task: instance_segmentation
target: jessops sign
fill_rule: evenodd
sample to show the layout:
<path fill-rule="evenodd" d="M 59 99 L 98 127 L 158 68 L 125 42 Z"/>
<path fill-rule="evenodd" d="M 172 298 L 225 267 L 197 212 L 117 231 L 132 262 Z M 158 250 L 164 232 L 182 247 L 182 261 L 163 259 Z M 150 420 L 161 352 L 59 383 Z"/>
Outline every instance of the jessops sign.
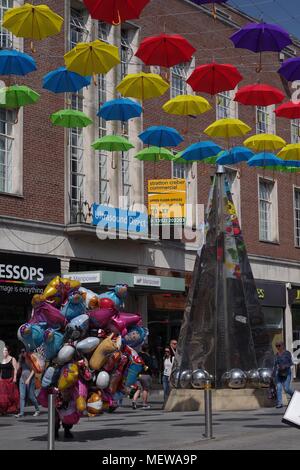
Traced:
<path fill-rule="evenodd" d="M 148 216 L 146 213 L 121 209 L 113 207 L 97 204 L 93 204 L 92 209 L 92 224 L 97 226 L 105 230 L 110 230 L 115 232 L 120 231 L 130 232 L 140 234 L 144 233 L 148 234 Z"/>

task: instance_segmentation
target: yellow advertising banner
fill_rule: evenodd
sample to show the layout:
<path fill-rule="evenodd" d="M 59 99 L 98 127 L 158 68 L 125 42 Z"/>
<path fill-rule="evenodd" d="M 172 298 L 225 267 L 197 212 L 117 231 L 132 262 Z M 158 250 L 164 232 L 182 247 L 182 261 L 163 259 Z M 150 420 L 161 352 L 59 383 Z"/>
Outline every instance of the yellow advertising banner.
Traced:
<path fill-rule="evenodd" d="M 160 180 L 148 180 L 148 212 L 151 217 L 151 223 L 153 224 L 157 223 L 170 224 L 182 224 L 185 220 L 186 189 L 186 181 L 183 179 L 164 179 Z"/>

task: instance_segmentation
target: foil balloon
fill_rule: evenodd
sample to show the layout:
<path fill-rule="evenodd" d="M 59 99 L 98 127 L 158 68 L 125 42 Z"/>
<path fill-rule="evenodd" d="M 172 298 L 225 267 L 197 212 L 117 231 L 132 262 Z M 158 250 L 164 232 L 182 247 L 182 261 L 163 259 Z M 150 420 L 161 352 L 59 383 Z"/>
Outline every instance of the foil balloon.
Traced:
<path fill-rule="evenodd" d="M 79 374 L 80 378 L 87 382 L 91 380 L 92 378 L 92 373 L 88 366 L 88 360 L 85 358 L 82 359 L 78 361 L 77 360 L 77 364 L 79 369 Z"/>
<path fill-rule="evenodd" d="M 66 302 L 62 307 L 61 312 L 64 317 L 69 321 L 70 321 L 78 316 L 86 313 L 86 306 L 85 302 L 81 293 L 78 292 L 76 293 L 71 294 Z"/>
<path fill-rule="evenodd" d="M 106 292 L 100 295 L 99 296 L 99 306 L 105 308 L 110 308 L 109 305 L 112 305 L 112 308 L 117 311 L 124 308 L 124 300 L 127 294 L 127 285 L 122 285 L 120 284 L 118 285 Z M 107 301 L 108 300 L 111 302 L 107 303 Z"/>
<path fill-rule="evenodd" d="M 65 329 L 65 333 L 64 338 L 65 342 L 71 339 L 72 341 L 77 340 L 83 338 L 86 334 L 88 330 L 89 326 L 89 316 L 85 314 L 83 314 L 71 320 L 67 325 Z"/>
<path fill-rule="evenodd" d="M 43 294 L 35 294 L 32 299 L 31 303 L 33 308 L 35 308 L 37 307 L 46 300 Z"/>
<path fill-rule="evenodd" d="M 35 324 L 25 323 L 19 327 L 17 335 L 18 339 L 23 343 L 27 351 L 31 352 L 38 348 L 43 343 L 44 337 L 44 329 L 40 326 Z"/>
<path fill-rule="evenodd" d="M 103 404 L 102 399 L 102 395 L 100 391 L 90 394 L 92 395 L 88 398 L 87 405 L 88 416 L 92 417 L 97 415 L 101 413 Z"/>
<path fill-rule="evenodd" d="M 60 276 L 56 276 L 55 278 L 51 280 L 44 290 L 43 295 L 46 299 L 52 302 L 59 307 L 65 302 L 69 294 L 80 287 L 80 283 L 81 282 L 65 278 L 61 278 Z"/>
<path fill-rule="evenodd" d="M 128 330 L 125 336 L 124 337 L 124 343 L 133 348 L 135 348 L 143 344 L 145 340 L 149 333 L 147 328 L 140 326 L 133 326 L 128 329 Z"/>
<path fill-rule="evenodd" d="M 39 404 L 43 407 L 48 408 L 48 398 L 49 392 L 46 387 L 42 388 L 41 388 L 37 396 L 37 400 Z"/>
<path fill-rule="evenodd" d="M 124 324 L 126 329 L 128 330 L 129 327 L 135 325 L 136 325 L 140 326 L 142 319 L 140 314 L 134 314 L 121 312 L 113 318 L 118 317 L 119 321 L 122 321 Z"/>
<path fill-rule="evenodd" d="M 135 356 L 128 368 L 127 376 L 125 382 L 125 387 L 129 387 L 137 382 L 138 376 L 141 372 L 144 364 L 142 360 L 139 356 Z"/>
<path fill-rule="evenodd" d="M 88 389 L 85 383 L 80 380 L 79 379 L 76 385 L 76 409 L 79 413 L 83 413 L 86 410 L 87 404 Z"/>
<path fill-rule="evenodd" d="M 44 301 L 34 308 L 29 322 L 34 324 L 37 323 L 46 323 L 48 327 L 55 328 L 59 328 L 63 327 L 67 324 L 65 317 L 61 314 L 60 310 L 55 307 L 55 306 L 48 302 Z"/>
<path fill-rule="evenodd" d="M 42 356 L 37 352 L 33 352 L 35 353 L 26 353 L 26 357 L 25 359 L 26 361 L 29 365 L 31 369 L 33 369 L 36 374 L 42 374 L 45 368 L 45 361 Z"/>
<path fill-rule="evenodd" d="M 119 334 L 124 337 L 127 332 L 126 326 L 124 321 L 122 320 L 118 314 L 112 317 L 107 326 L 107 329 L 117 334 Z"/>
<path fill-rule="evenodd" d="M 122 354 L 120 351 L 117 351 L 113 353 L 109 355 L 109 356 L 106 363 L 104 364 L 103 368 L 106 372 L 110 372 L 114 369 L 117 367 L 115 366 L 117 366 Z"/>
<path fill-rule="evenodd" d="M 59 351 L 62 346 L 64 337 L 63 334 L 51 328 L 48 328 L 44 333 L 45 355 L 47 360 L 51 360 L 52 359 L 57 355 Z"/>
<path fill-rule="evenodd" d="M 99 300 L 97 295 L 92 291 L 88 289 L 81 287 L 79 289 L 80 294 L 81 293 L 87 309 L 91 309 L 91 310 L 99 307 Z"/>
<path fill-rule="evenodd" d="M 96 328 L 105 328 L 108 324 L 114 314 L 114 310 L 112 309 L 103 308 L 99 308 L 90 311 L 89 314 L 90 321 L 92 326 Z"/>
<path fill-rule="evenodd" d="M 99 344 L 100 343 L 100 339 L 96 337 L 88 337 L 80 341 L 76 344 L 76 350 L 81 354 L 88 354 L 93 352 Z"/>
<path fill-rule="evenodd" d="M 122 372 L 117 369 L 111 374 L 110 379 L 108 390 L 112 395 L 114 395 L 118 389 L 123 377 L 123 376 Z"/>
<path fill-rule="evenodd" d="M 53 386 L 54 386 L 53 381 L 55 372 L 55 368 L 51 366 L 47 368 L 42 378 L 42 388 L 47 388 Z"/>
<path fill-rule="evenodd" d="M 58 365 L 63 365 L 69 362 L 73 359 L 75 353 L 75 349 L 73 346 L 66 344 L 59 350 L 56 361 Z"/>
<path fill-rule="evenodd" d="M 57 410 L 60 420 L 61 418 L 62 423 L 69 425 L 73 425 L 77 424 L 81 416 L 81 414 L 76 410 L 76 406 L 75 399 L 73 398 L 66 404 L 68 405 L 63 405 L 60 409 L 58 406 Z"/>
<path fill-rule="evenodd" d="M 77 364 L 75 363 L 71 363 L 64 366 L 61 371 L 60 377 L 58 383 L 58 390 L 63 391 L 75 385 L 78 380 L 79 373 Z"/>
<path fill-rule="evenodd" d="M 108 358 L 108 355 L 113 352 L 119 349 L 119 345 L 116 340 L 113 340 L 113 334 L 110 335 L 110 336 L 106 338 L 98 345 L 90 359 L 89 364 L 92 369 L 97 370 L 101 369 L 102 367 L 105 363 Z"/>
<path fill-rule="evenodd" d="M 107 388 L 110 382 L 110 375 L 105 371 L 100 371 L 97 377 L 96 382 L 97 387 L 101 388 L 99 389 L 103 389 Z"/>

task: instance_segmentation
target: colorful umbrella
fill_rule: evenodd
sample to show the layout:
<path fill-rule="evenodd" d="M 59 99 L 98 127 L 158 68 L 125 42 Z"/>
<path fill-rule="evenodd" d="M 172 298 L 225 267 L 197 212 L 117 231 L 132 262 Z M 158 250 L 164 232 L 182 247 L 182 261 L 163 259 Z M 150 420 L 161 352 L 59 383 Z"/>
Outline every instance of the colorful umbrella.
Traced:
<path fill-rule="evenodd" d="M 230 164 L 237 164 L 243 161 L 248 161 L 254 154 L 252 151 L 245 147 L 240 146 L 236 146 L 228 151 L 222 151 L 219 155 L 217 159 L 217 164 L 223 165 Z"/>
<path fill-rule="evenodd" d="M 193 95 L 179 95 L 163 104 L 163 110 L 169 114 L 182 115 L 198 115 L 206 112 L 210 110 L 211 106 L 208 101 L 204 98 L 199 96 Z"/>
<path fill-rule="evenodd" d="M 239 82 L 244 79 L 237 69 L 237 68 L 230 64 L 222 64 L 213 63 L 209 64 L 205 64 L 197 67 L 195 69 L 187 80 L 187 82 L 195 92 L 204 92 L 213 95 L 225 91 L 233 90 Z"/>
<path fill-rule="evenodd" d="M 143 101 L 143 100 L 161 96 L 167 91 L 170 85 L 163 80 L 161 76 L 157 74 L 140 72 L 135 74 L 128 74 L 119 84 L 116 88 L 123 96 L 132 97 Z"/>
<path fill-rule="evenodd" d="M 114 159 L 114 152 L 117 151 L 125 152 L 135 147 L 129 140 L 122 136 L 114 135 L 107 135 L 98 139 L 92 143 L 92 147 L 96 150 L 103 150 L 107 151 L 112 152 L 112 157 L 111 166 L 112 170 L 117 168 L 117 163 Z"/>
<path fill-rule="evenodd" d="M 248 85 L 239 89 L 235 96 L 234 100 L 245 105 L 258 106 L 268 106 L 273 104 L 277 104 L 282 102 L 285 96 L 280 90 L 272 86 L 264 84 L 255 84 L 253 85 Z"/>
<path fill-rule="evenodd" d="M 260 62 L 256 72 L 260 72 L 262 68 L 262 62 L 261 53 L 265 51 L 270 51 L 279 52 L 287 46 L 293 43 L 287 31 L 275 24 L 268 24 L 263 22 L 261 23 L 250 23 L 244 26 L 230 37 L 231 40 L 236 48 L 241 48 L 260 53 Z"/>
<path fill-rule="evenodd" d="M 9 109 L 17 108 L 28 105 L 36 103 L 39 99 L 40 95 L 30 88 L 26 86 L 22 85 L 12 85 L 12 86 L 0 88 L 0 107 Z"/>
<path fill-rule="evenodd" d="M 127 121 L 132 118 L 140 117 L 142 113 L 142 106 L 138 103 L 130 99 L 126 98 L 119 98 L 121 99 L 116 99 L 105 102 L 100 108 L 97 114 L 97 116 L 101 117 L 107 121 L 112 120 L 118 120 L 123 122 Z"/>
<path fill-rule="evenodd" d="M 192 56 L 196 50 L 185 38 L 177 34 L 168 35 L 164 33 L 157 36 L 150 37 L 143 39 L 135 55 L 141 59 L 146 65 L 150 65 L 167 67 L 171 67 L 181 63 L 190 61 Z"/>
<path fill-rule="evenodd" d="M 290 119 L 300 119 L 300 103 L 295 103 L 291 101 L 290 102 L 284 103 L 275 109 L 275 113 L 277 117 L 280 117 Z"/>
<path fill-rule="evenodd" d="M 120 24 L 120 23 L 130 19 L 138 19 L 142 11 L 149 2 L 151 0 L 84 0 L 84 2 L 91 15 L 93 19 L 95 19 L 116 25 Z"/>
<path fill-rule="evenodd" d="M 283 148 L 286 144 L 285 140 L 280 137 L 276 135 L 270 134 L 258 134 L 248 138 L 244 141 L 243 145 L 251 149 L 255 152 L 274 152 Z"/>
<path fill-rule="evenodd" d="M 51 121 L 53 125 L 59 126 L 67 128 L 83 128 L 93 123 L 92 119 L 91 119 L 84 113 L 80 111 L 69 109 L 61 110 L 54 113 L 50 116 Z"/>
<path fill-rule="evenodd" d="M 146 144 L 159 147 L 175 147 L 181 143 L 184 140 L 177 130 L 175 128 L 163 126 L 151 126 L 141 133 L 139 137 L 145 145 Z"/>
<path fill-rule="evenodd" d="M 217 156 L 221 152 L 222 148 L 213 142 L 211 141 L 204 141 L 202 142 L 198 142 L 193 144 L 188 147 L 181 153 L 181 157 L 186 160 L 193 161 L 200 161 L 208 158 Z"/>
<path fill-rule="evenodd" d="M 69 71 L 66 67 L 60 67 L 50 72 L 43 77 L 43 88 L 56 93 L 71 93 L 76 92 L 80 90 L 84 87 L 89 86 L 91 81 L 90 77 L 85 77 L 78 74 L 74 72 Z"/>
<path fill-rule="evenodd" d="M 166 148 L 154 146 L 150 146 L 150 147 L 144 149 L 140 151 L 136 154 L 134 158 L 137 158 L 138 160 L 145 161 L 157 162 L 163 160 L 167 160 L 169 161 L 174 160 L 174 156 L 172 152 Z"/>
<path fill-rule="evenodd" d="M 16 50 L 13 49 L 9 50 L 0 50 L 0 75 L 19 75 L 23 76 L 33 71 L 37 70 L 36 63 L 32 57 L 25 53 Z"/>
<path fill-rule="evenodd" d="M 238 119 L 229 118 L 225 118 L 216 121 L 206 128 L 204 132 L 208 135 L 212 137 L 217 137 L 229 139 L 232 137 L 242 137 L 252 129 L 242 121 Z"/>
<path fill-rule="evenodd" d="M 115 46 L 110 45 L 103 41 L 97 40 L 89 43 L 79 43 L 70 51 L 64 55 L 65 63 L 67 69 L 85 76 L 99 74 L 105 74 L 112 68 L 120 62 L 119 49 Z"/>
<path fill-rule="evenodd" d="M 300 80 L 300 57 L 293 57 L 295 58 L 290 58 L 284 61 L 281 66 L 278 72 L 281 75 L 288 81 L 293 81 Z"/>
<path fill-rule="evenodd" d="M 291 161 L 295 161 L 299 162 L 300 160 L 300 144 L 289 144 L 282 148 L 281 150 L 278 154 L 278 157 L 284 159 L 282 160 Z"/>
<path fill-rule="evenodd" d="M 257 154 L 248 160 L 247 164 L 252 167 L 256 167 L 254 166 L 261 167 L 274 167 L 279 166 L 283 163 L 281 159 L 276 157 L 274 154 L 266 152 L 262 152 Z"/>

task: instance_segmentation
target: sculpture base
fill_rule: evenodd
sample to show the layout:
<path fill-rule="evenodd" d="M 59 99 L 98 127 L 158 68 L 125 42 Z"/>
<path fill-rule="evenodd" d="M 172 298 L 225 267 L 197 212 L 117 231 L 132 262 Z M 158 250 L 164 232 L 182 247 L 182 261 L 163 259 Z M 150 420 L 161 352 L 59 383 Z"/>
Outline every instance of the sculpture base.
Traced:
<path fill-rule="evenodd" d="M 232 411 L 253 410 L 265 407 L 274 407 L 277 402 L 268 398 L 268 389 L 212 389 L 212 407 L 213 411 Z M 204 390 L 194 389 L 172 389 L 165 405 L 165 411 L 204 411 Z M 284 396 L 283 403 L 286 404 L 286 397 Z"/>

